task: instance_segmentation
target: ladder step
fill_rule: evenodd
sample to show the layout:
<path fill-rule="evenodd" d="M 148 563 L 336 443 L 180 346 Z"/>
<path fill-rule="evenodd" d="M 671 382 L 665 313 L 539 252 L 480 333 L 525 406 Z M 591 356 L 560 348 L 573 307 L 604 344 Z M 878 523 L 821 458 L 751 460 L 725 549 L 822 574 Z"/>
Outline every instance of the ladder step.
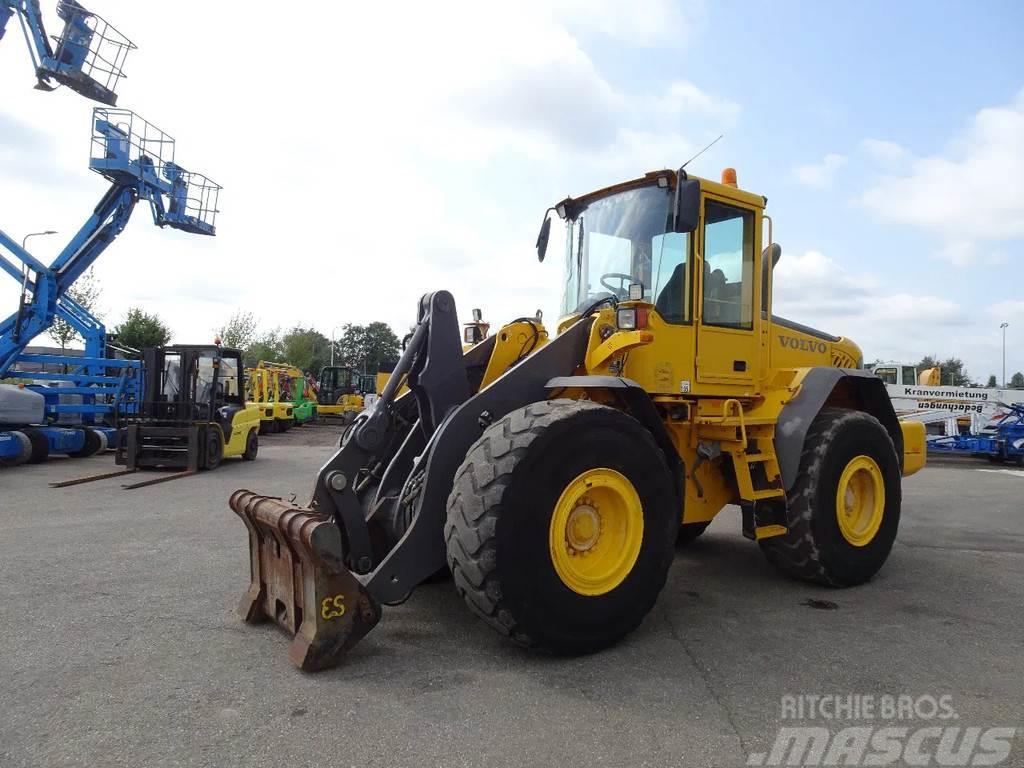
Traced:
<path fill-rule="evenodd" d="M 752 501 L 767 499 L 784 497 L 785 493 L 782 489 L 774 488 L 775 489 L 754 490 L 751 496 Z"/>
<path fill-rule="evenodd" d="M 788 529 L 782 525 L 775 524 L 769 525 L 758 526 L 755 530 L 755 539 L 760 540 L 786 534 L 788 533 Z"/>
<path fill-rule="evenodd" d="M 776 459 L 775 454 L 770 454 L 758 452 L 756 453 L 748 453 L 744 454 L 745 460 L 749 462 L 763 462 Z"/>

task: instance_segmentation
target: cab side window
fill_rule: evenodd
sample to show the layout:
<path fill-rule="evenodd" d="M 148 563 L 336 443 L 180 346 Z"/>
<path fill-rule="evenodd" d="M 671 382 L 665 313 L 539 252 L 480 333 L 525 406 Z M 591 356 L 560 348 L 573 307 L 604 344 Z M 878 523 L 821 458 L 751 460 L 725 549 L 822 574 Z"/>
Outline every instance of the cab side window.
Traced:
<path fill-rule="evenodd" d="M 754 264 L 754 216 L 752 211 L 708 200 L 705 205 L 703 288 L 703 323 L 707 325 L 750 330 L 753 326 Z"/>
<path fill-rule="evenodd" d="M 665 322 L 672 324 L 689 324 L 692 319 L 691 294 L 691 270 L 689 265 L 690 237 L 689 233 L 668 233 L 655 236 L 652 240 L 651 255 L 651 270 L 656 310 Z"/>

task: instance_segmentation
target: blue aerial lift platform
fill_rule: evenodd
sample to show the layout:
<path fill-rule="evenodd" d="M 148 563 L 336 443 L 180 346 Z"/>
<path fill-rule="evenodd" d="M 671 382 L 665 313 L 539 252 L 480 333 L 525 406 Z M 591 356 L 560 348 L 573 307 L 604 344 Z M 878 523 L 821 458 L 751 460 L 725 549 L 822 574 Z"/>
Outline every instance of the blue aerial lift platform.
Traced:
<path fill-rule="evenodd" d="M 33 374 L 33 378 L 64 382 L 69 386 L 51 387 L 32 385 L 21 389 L 44 396 L 45 421 L 24 426 L 3 415 L 4 397 L 0 401 L 0 441 L 0 464 L 43 460 L 50 451 L 80 455 L 91 431 L 87 426 L 77 438 L 55 424 L 64 414 L 79 414 L 88 425 L 98 415 L 110 415 L 131 408 L 140 389 L 140 361 L 108 358 L 105 327 L 67 294 L 68 290 L 125 228 L 139 200 L 148 202 L 155 225 L 213 237 L 220 186 L 201 174 L 190 172 L 175 161 L 175 139 L 130 111 L 97 106 L 94 110 L 90 167 L 111 184 L 83 225 L 49 266 L 42 263 L 0 229 L 0 269 L 18 282 L 21 292 L 17 310 L 0 323 L 0 379 L 12 375 L 17 361 L 73 366 L 69 373 Z M 37 336 L 46 331 L 58 316 L 80 332 L 86 344 L 84 357 L 24 355 L 25 347 Z M 65 403 L 68 396 L 80 396 L 83 402 Z M 13 403 L 15 395 L 8 390 L 7 399 Z M 28 408 L 37 413 L 38 402 Z M 18 401 L 27 402 L 27 392 Z"/>
<path fill-rule="evenodd" d="M 58 84 L 62 84 L 89 98 L 110 106 L 116 105 L 116 87 L 123 76 L 123 66 L 128 53 L 137 46 L 98 15 L 90 12 L 75 0 L 60 0 L 57 4 L 57 15 L 64 23 L 62 34 L 51 38 L 47 36 L 39 0 L 0 0 L 0 41 L 4 35 L 8 25 L 16 16 L 24 35 L 37 79 L 36 90 L 52 91 Z"/>

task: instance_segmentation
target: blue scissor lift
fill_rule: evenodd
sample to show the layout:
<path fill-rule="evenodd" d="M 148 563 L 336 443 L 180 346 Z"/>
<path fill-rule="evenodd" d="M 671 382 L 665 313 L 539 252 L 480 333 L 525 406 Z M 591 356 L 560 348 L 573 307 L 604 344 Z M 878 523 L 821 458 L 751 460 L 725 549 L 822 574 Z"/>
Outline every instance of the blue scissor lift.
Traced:
<path fill-rule="evenodd" d="M 13 17 L 17 17 L 27 44 L 37 80 L 36 89 L 49 91 L 62 84 L 89 98 L 111 106 L 116 104 L 116 87 L 123 76 L 123 65 L 129 51 L 136 47 L 133 43 L 99 16 L 87 10 L 75 0 L 59 0 L 56 9 L 57 15 L 64 23 L 62 34 L 51 38 L 47 36 L 40 6 L 39 0 L 0 0 L 0 40 L 4 37 L 7 26 Z"/>
<path fill-rule="evenodd" d="M 99 426 L 101 418 L 131 411 L 141 389 L 140 361 L 108 358 L 105 327 L 66 293 L 69 287 L 87 270 L 124 229 L 138 201 L 148 201 L 155 225 L 203 235 L 214 235 L 220 186 L 201 174 L 193 173 L 176 163 L 174 139 L 130 111 L 100 107 L 94 108 L 90 167 L 111 183 L 89 218 L 49 266 L 43 264 L 0 229 L 0 268 L 22 286 L 18 310 L 0 324 L 0 379 L 10 375 L 17 362 L 46 363 L 73 368 L 69 373 L 33 373 L 32 378 L 66 383 L 59 387 L 29 385 L 16 393 L 7 385 L 0 385 L 0 432 L 0 464 L 43 460 L 51 451 L 83 456 L 102 449 L 114 433 Z M 49 328 L 57 316 L 65 320 L 83 336 L 87 345 L 83 357 L 25 355 L 24 350 L 31 340 Z M 4 400 L 41 413 L 29 426 L 4 420 Z M 67 415 L 80 416 L 86 427 L 77 429 L 62 428 L 58 422 Z M 68 396 L 80 396 L 82 403 L 67 403 Z M 31 405 L 32 393 L 44 400 Z"/>

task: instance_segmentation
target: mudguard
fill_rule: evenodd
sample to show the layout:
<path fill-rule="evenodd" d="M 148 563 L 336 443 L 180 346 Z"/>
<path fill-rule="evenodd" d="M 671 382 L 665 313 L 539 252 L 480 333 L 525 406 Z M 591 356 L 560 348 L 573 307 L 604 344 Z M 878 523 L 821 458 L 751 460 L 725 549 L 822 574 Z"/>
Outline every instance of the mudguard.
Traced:
<path fill-rule="evenodd" d="M 809 427 L 823 407 L 832 403 L 846 407 L 852 402 L 858 408 L 874 416 L 880 421 L 892 438 L 902 471 L 903 459 L 903 434 L 883 382 L 871 372 L 866 370 L 819 367 L 809 370 L 802 380 L 797 395 L 782 408 L 776 428 L 775 449 L 785 489 L 789 491 L 796 480 L 801 455 Z"/>
<path fill-rule="evenodd" d="M 680 506 L 684 500 L 685 466 L 648 392 L 638 383 L 630 379 L 614 376 L 586 375 L 584 376 L 564 376 L 551 379 L 546 385 L 549 390 L 574 388 L 585 389 L 603 389 L 612 394 L 624 410 L 640 422 L 652 435 L 665 456 Z"/>

